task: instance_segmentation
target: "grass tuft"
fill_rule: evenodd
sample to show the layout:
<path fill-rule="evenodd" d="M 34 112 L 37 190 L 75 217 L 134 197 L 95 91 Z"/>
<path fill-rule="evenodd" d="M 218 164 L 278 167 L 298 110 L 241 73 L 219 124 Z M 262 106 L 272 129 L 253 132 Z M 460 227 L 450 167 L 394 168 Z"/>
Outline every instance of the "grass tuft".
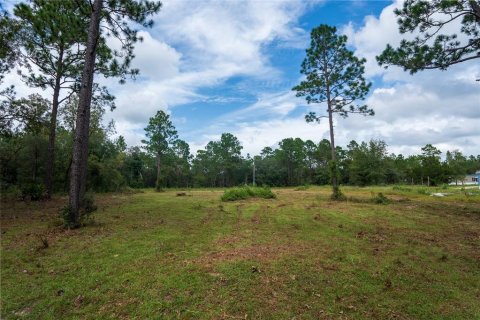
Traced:
<path fill-rule="evenodd" d="M 387 204 L 391 203 L 391 200 L 386 197 L 383 193 L 380 192 L 376 194 L 378 195 L 373 195 L 372 198 L 372 202 L 378 204 Z"/>

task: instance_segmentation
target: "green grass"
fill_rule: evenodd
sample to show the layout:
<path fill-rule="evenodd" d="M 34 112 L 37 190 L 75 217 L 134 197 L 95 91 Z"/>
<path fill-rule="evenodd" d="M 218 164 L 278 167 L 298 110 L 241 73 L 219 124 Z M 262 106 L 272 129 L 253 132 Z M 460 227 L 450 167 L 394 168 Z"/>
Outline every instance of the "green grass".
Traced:
<path fill-rule="evenodd" d="M 221 198 L 222 201 L 229 201 L 244 200 L 250 198 L 255 198 L 272 199 L 276 198 L 276 196 L 269 187 L 257 187 L 243 186 L 241 187 L 236 187 L 225 190 L 225 191 Z"/>
<path fill-rule="evenodd" d="M 331 188 L 311 186 L 308 190 L 275 189 L 276 199 L 252 199 L 230 202 L 221 202 L 222 190 L 189 190 L 185 197 L 176 197 L 176 191 L 100 195 L 97 199 L 99 209 L 95 214 L 95 224 L 77 230 L 64 230 L 58 227 L 58 210 L 66 199 L 56 197 L 53 202 L 2 203 L 1 276 L 1 319 L 329 319 L 479 319 L 480 313 L 480 195 L 465 195 L 460 191 L 444 198 L 437 198 L 412 190 L 396 190 L 392 187 L 342 188 L 348 199 L 366 200 L 337 202 L 329 200 Z M 377 204 L 369 200 L 380 192 L 389 199 L 388 203 Z"/>

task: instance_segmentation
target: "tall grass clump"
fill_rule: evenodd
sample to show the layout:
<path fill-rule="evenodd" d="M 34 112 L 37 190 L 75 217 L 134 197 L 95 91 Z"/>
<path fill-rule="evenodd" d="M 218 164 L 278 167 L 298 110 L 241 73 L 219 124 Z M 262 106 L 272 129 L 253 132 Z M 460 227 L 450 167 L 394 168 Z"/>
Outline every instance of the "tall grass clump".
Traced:
<path fill-rule="evenodd" d="M 258 198 L 271 199 L 276 198 L 276 196 L 269 187 L 254 187 L 244 186 L 242 187 L 238 187 L 227 189 L 224 193 L 221 198 L 222 201 L 233 201 L 246 199 L 251 198 Z"/>

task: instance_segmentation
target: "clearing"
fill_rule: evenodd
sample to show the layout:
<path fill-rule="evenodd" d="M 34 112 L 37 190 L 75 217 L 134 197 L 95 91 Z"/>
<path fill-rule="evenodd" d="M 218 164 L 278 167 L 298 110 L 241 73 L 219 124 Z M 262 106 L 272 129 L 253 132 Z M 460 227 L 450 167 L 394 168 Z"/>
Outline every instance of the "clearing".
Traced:
<path fill-rule="evenodd" d="M 96 195 L 99 209 L 95 214 L 95 224 L 76 230 L 63 230 L 59 225 L 58 210 L 67 199 L 59 196 L 50 202 L 2 203 L 1 230 L 1 319 L 307 319 L 480 319 L 480 195 L 476 192 L 455 194 L 443 197 L 431 197 L 423 189 L 412 187 L 343 188 L 350 201 L 337 203 L 329 200 L 330 189 L 326 187 L 294 188 L 273 189 L 278 199 L 252 199 L 233 202 L 220 202 L 223 190 L 187 190 L 185 196 L 177 197 L 177 191 Z M 392 201 L 383 205 L 369 200 L 379 191 Z"/>

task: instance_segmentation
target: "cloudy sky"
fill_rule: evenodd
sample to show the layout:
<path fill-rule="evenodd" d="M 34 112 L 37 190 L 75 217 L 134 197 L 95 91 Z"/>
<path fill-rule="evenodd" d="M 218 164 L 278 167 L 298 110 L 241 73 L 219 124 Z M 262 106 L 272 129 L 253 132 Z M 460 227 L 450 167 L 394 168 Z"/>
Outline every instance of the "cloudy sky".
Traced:
<path fill-rule="evenodd" d="M 401 5 L 399 1 L 307 1 L 285 0 L 229 1 L 164 0 L 161 12 L 155 18 L 155 27 L 141 31 L 144 41 L 136 46 L 134 66 L 140 69 L 141 75 L 135 82 L 131 81 L 122 86 L 113 81 L 107 84 L 117 98 L 117 109 L 106 116 L 115 120 L 118 133 L 125 137 L 129 145 L 139 144 L 148 119 L 161 109 L 170 114 L 181 138 L 189 142 L 193 151 L 203 147 L 208 141 L 216 139 L 225 131 L 237 136 L 244 146 L 244 153 L 257 154 L 264 146 L 275 146 L 282 138 L 295 137 L 317 141 L 328 137 L 328 123 L 308 124 L 304 122 L 304 114 L 310 110 L 323 111 L 325 106 L 309 106 L 300 98 L 296 98 L 291 89 L 300 79 L 300 65 L 305 55 L 311 29 L 320 24 L 331 24 L 348 36 L 350 48 L 359 56 L 367 58 L 366 75 L 373 84 L 367 103 L 377 114 L 373 117 L 353 116 L 335 121 L 337 144 L 345 146 L 350 140 L 365 141 L 379 138 L 387 142 L 390 152 L 408 154 L 419 153 L 422 146 L 430 142 L 443 151 L 457 149 L 467 154 L 480 154 L 480 83 L 475 81 L 480 75 L 480 62 L 475 60 L 455 66 L 447 71 L 424 71 L 413 76 L 393 66 L 386 70 L 376 65 L 375 58 L 388 43 L 395 45 L 401 40 L 393 9 Z M 13 83 L 19 83 L 13 74 L 9 79 Z"/>

